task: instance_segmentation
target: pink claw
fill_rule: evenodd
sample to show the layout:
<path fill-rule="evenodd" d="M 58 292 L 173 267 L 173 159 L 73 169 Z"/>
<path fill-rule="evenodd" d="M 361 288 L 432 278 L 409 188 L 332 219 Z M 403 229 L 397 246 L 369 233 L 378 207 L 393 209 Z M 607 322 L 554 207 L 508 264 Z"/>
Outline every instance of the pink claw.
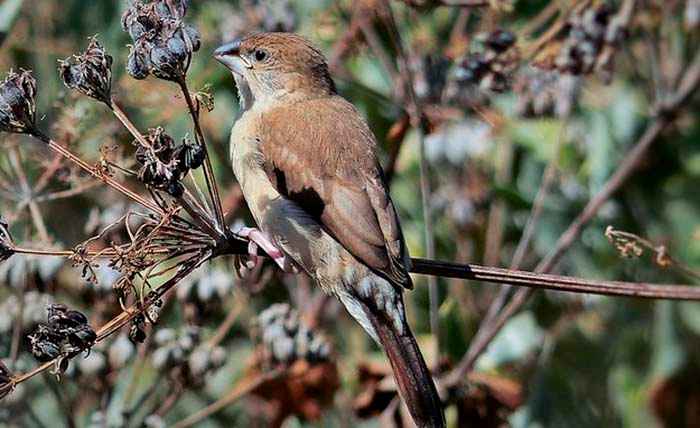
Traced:
<path fill-rule="evenodd" d="M 270 238 L 263 232 L 255 228 L 243 227 L 236 233 L 240 236 L 249 239 L 250 243 L 248 248 L 251 260 L 258 264 L 257 250 L 258 246 L 275 261 L 275 262 L 283 271 L 293 273 L 298 273 L 298 269 L 292 264 L 281 250 L 277 248 Z"/>

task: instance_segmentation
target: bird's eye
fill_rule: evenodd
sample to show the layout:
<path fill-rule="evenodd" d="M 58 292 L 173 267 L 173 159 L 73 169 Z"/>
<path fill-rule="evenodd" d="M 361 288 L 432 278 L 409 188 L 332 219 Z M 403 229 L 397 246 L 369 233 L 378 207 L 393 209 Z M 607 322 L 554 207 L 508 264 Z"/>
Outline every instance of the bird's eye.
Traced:
<path fill-rule="evenodd" d="M 259 62 L 264 61 L 267 57 L 267 52 L 266 52 L 262 50 L 258 49 L 254 51 L 254 56 L 255 60 Z"/>

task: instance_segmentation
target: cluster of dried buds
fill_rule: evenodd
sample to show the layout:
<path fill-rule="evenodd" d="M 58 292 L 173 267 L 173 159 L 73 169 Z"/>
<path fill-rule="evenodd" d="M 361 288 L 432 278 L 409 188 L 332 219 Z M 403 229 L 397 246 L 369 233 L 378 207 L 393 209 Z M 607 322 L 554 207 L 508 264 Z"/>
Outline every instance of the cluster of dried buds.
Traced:
<path fill-rule="evenodd" d="M 124 31 L 128 32 L 133 41 L 127 65 L 127 72 L 136 79 L 144 79 L 150 74 L 163 79 L 177 82 L 182 81 L 190 65 L 193 52 L 199 50 L 201 43 L 199 34 L 196 28 L 183 22 L 188 6 L 188 0 L 159 0 L 151 1 L 137 0 L 127 9 L 122 18 L 122 26 Z"/>
<path fill-rule="evenodd" d="M 510 78 L 517 65 L 519 54 L 515 48 L 516 36 L 511 32 L 499 29 L 490 33 L 483 38 L 483 51 L 470 53 L 456 69 L 455 76 L 459 83 L 470 85 L 477 85 L 481 89 L 499 92 L 506 90 L 510 85 Z"/>
<path fill-rule="evenodd" d="M 113 58 L 107 54 L 102 46 L 95 37 L 92 37 L 85 52 L 78 55 L 74 55 L 64 60 L 59 61 L 59 73 L 63 82 L 68 88 L 76 90 L 88 96 L 110 105 L 111 101 L 112 74 L 111 69 Z"/>
<path fill-rule="evenodd" d="M 151 324 L 155 324 L 160 316 L 160 312 L 164 304 L 163 299 L 157 299 L 146 311 L 137 315 L 131 322 L 128 334 L 128 338 L 135 344 L 144 342 L 147 336 L 146 331 L 146 324 L 147 320 Z"/>
<path fill-rule="evenodd" d="M 258 315 L 258 324 L 262 331 L 262 340 L 271 363 L 290 363 L 296 360 L 305 360 L 312 363 L 329 361 L 331 354 L 331 345 L 324 336 L 311 329 L 299 318 L 299 314 L 287 304 L 273 304 Z"/>
<path fill-rule="evenodd" d="M 145 137 L 147 146 L 137 141 L 134 143 L 139 146 L 136 151 L 136 160 L 141 166 L 137 176 L 143 183 L 156 189 L 164 191 L 175 197 L 181 197 L 184 191 L 184 187 L 181 181 L 191 169 L 198 169 L 204 161 L 204 150 L 199 144 L 191 143 L 188 139 L 184 139 L 180 145 L 176 146 L 174 139 L 167 134 L 162 127 L 151 129 Z"/>
<path fill-rule="evenodd" d="M 181 381 L 187 384 L 196 386 L 203 384 L 205 375 L 221 367 L 225 363 L 227 353 L 222 346 L 209 347 L 206 343 L 202 343 L 200 329 L 195 326 L 188 326 L 179 331 L 165 327 L 157 331 L 154 336 L 154 344 L 156 348 L 151 357 L 154 367 L 163 370 L 174 370 Z"/>
<path fill-rule="evenodd" d="M 97 337 L 95 332 L 88 323 L 87 317 L 79 311 L 69 309 L 65 306 L 60 304 L 53 304 L 48 306 L 48 315 L 47 324 L 40 324 L 35 331 L 29 337 L 32 353 L 36 359 L 43 362 L 53 360 L 63 356 L 62 361 L 66 361 L 79 353 L 92 347 Z M 65 369 L 62 364 L 60 366 Z"/>
<path fill-rule="evenodd" d="M 0 262 L 7 260 L 15 254 L 14 243 L 11 235 L 9 231 L 9 226 L 7 222 L 0 216 Z"/>
<path fill-rule="evenodd" d="M 580 76 L 559 73 L 555 70 L 541 70 L 531 66 L 526 66 L 519 74 L 514 84 L 514 91 L 518 94 L 516 110 L 520 116 L 529 117 L 552 115 L 559 117 L 566 117 L 571 113 L 576 103 L 582 84 Z"/>
<path fill-rule="evenodd" d="M 37 134 L 36 123 L 36 104 L 35 100 L 36 92 L 36 81 L 30 71 L 22 70 L 18 73 L 11 70 L 6 78 L 0 85 L 0 131 L 11 133 L 31 134 L 32 135 Z"/>
<path fill-rule="evenodd" d="M 565 38 L 553 63 L 553 67 L 562 72 L 576 75 L 589 74 L 609 61 L 602 54 L 604 46 L 616 46 L 623 36 L 623 29 L 619 22 L 613 19 L 614 11 L 611 5 L 605 2 L 593 7 L 587 8 L 574 14 L 570 17 L 564 30 Z"/>

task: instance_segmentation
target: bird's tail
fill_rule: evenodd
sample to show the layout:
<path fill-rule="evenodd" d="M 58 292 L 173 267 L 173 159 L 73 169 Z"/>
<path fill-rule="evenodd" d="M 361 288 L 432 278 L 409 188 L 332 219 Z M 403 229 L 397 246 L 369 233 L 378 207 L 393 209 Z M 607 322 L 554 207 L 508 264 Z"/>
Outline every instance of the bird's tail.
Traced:
<path fill-rule="evenodd" d="M 418 427 L 444 427 L 445 423 L 441 401 L 432 378 L 415 339 L 407 323 L 404 321 L 403 332 L 397 331 L 394 323 L 381 313 L 365 306 L 365 311 L 390 361 L 399 392 Z"/>

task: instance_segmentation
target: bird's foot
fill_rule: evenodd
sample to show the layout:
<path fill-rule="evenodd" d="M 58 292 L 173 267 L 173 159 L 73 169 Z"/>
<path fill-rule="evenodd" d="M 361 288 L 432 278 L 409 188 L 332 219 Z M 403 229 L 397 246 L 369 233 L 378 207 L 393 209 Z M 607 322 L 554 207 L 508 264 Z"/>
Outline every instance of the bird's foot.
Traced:
<path fill-rule="evenodd" d="M 255 228 L 243 227 L 236 232 L 236 234 L 249 240 L 248 250 L 249 254 L 248 259 L 245 263 L 245 267 L 252 270 L 256 269 L 262 262 L 261 258 L 257 253 L 259 247 L 284 271 L 290 273 L 300 273 L 295 264 L 279 249 L 265 233 Z"/>

